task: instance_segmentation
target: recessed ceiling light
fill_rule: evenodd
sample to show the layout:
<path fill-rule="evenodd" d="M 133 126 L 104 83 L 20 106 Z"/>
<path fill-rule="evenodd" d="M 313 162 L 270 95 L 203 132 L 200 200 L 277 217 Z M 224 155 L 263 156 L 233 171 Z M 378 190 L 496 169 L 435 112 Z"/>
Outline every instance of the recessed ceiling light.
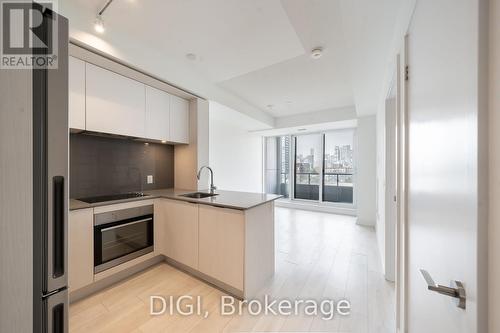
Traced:
<path fill-rule="evenodd" d="M 320 47 L 315 47 L 311 52 L 311 58 L 313 59 L 317 59 L 321 58 L 321 57 L 323 53 L 323 49 Z"/>
<path fill-rule="evenodd" d="M 167 143 L 167 141 L 165 140 L 161 140 L 162 145 L 163 144 Z"/>
<path fill-rule="evenodd" d="M 192 53 L 187 53 L 186 56 L 187 59 L 193 61 L 197 59 L 197 58 L 196 54 Z"/>

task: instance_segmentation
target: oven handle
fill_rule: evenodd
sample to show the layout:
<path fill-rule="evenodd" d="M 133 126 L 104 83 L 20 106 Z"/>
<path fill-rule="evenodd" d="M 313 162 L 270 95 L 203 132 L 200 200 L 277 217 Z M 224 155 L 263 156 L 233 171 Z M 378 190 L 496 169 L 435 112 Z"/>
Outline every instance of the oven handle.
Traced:
<path fill-rule="evenodd" d="M 122 224 L 111 227 L 101 229 L 101 232 L 107 231 L 119 228 L 144 222 L 148 221 L 152 221 L 152 218 L 145 218 L 147 219 L 143 219 L 135 221 L 134 221 L 124 224 Z"/>

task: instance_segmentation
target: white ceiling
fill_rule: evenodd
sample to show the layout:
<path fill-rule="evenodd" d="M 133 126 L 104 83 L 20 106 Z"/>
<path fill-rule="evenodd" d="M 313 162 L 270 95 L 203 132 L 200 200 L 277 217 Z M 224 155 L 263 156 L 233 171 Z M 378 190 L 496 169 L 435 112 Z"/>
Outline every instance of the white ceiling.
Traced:
<path fill-rule="evenodd" d="M 221 86 L 277 117 L 332 108 L 354 105 L 353 93 L 345 56 L 340 14 L 338 1 L 332 0 L 311 1 L 297 0 L 285 0 L 280 2 L 290 21 L 305 52 L 296 57 L 220 83 Z M 322 58 L 315 60 L 310 57 L 310 50 L 319 46 L 325 50 Z M 278 39 L 275 43 L 282 43 Z"/>
<path fill-rule="evenodd" d="M 95 16 L 106 0 L 66 0 L 59 3 L 60 9 L 70 20 L 70 33 L 71 37 L 110 54 L 181 87 L 230 107 L 272 126 L 276 117 L 355 105 L 358 115 L 374 114 L 384 87 L 396 27 L 403 4 L 412 0 L 177 0 L 114 0 L 104 15 L 106 30 L 104 35 L 96 35 L 92 27 Z M 310 50 L 317 46 L 324 47 L 324 56 L 316 61 L 310 58 Z M 189 52 L 197 55 L 195 60 L 186 59 Z"/>
<path fill-rule="evenodd" d="M 254 130 L 250 132 L 257 134 L 263 136 L 271 136 L 294 135 L 322 132 L 333 130 L 357 128 L 357 119 L 350 119 L 352 120 L 347 120 L 331 122 L 326 122 L 319 124 L 312 124 L 304 126 L 296 126 L 284 128 L 279 128 L 260 130 Z"/>

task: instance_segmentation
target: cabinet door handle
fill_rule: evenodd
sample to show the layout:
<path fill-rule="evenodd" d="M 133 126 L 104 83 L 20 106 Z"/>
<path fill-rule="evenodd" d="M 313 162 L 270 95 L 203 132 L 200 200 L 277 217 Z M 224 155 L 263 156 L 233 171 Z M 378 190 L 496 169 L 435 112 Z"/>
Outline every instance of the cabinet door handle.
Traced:
<path fill-rule="evenodd" d="M 129 222 L 130 223 L 121 224 L 114 226 L 101 229 L 101 232 L 117 229 L 124 227 L 141 223 L 148 221 L 152 221 L 154 219 L 150 218 L 145 218 L 147 219 L 143 219 L 135 221 Z"/>
<path fill-rule="evenodd" d="M 454 298 L 458 300 L 457 306 L 462 309 L 466 309 L 466 294 L 465 289 L 461 281 L 454 281 L 455 287 L 448 287 L 441 285 L 436 284 L 429 273 L 426 270 L 420 269 L 420 271 L 425 281 L 426 281 L 428 290 L 447 296 Z"/>

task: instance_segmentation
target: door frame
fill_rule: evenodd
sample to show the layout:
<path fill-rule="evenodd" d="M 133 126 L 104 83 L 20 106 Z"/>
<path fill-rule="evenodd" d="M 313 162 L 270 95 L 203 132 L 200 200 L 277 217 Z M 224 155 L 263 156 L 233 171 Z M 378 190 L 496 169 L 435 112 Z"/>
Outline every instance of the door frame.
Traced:
<path fill-rule="evenodd" d="M 408 293 L 407 289 L 408 281 L 408 232 L 407 228 L 408 204 L 408 119 L 408 87 L 407 83 L 408 77 L 408 35 L 404 35 L 404 43 L 400 54 L 397 55 L 397 93 L 396 132 L 396 166 L 397 174 L 396 179 L 397 201 L 396 242 L 396 328 L 397 332 L 403 333 L 407 332 L 408 298 Z"/>
<path fill-rule="evenodd" d="M 384 115 L 383 148 L 385 152 L 384 157 L 384 177 L 383 194 L 384 198 L 383 205 L 384 218 L 385 222 L 384 233 L 384 245 L 385 249 L 383 259 L 385 268 L 384 272 L 386 280 L 395 282 L 396 268 L 396 240 L 397 236 L 396 231 L 396 227 L 398 219 L 397 207 L 398 203 L 397 194 L 397 154 L 396 150 L 397 146 L 397 124 L 398 102 L 397 98 L 398 84 L 398 70 L 396 66 L 392 83 L 385 101 L 384 110 Z"/>
<path fill-rule="evenodd" d="M 291 134 L 291 146 L 292 148 L 290 156 L 292 160 L 292 164 L 293 168 L 290 168 L 291 175 L 290 176 L 291 181 L 292 191 L 290 198 L 294 201 L 314 203 L 316 204 L 323 203 L 323 192 L 324 160 L 324 136 L 325 132 L 321 131 L 317 132 L 314 132 L 302 134 Z M 318 200 L 300 199 L 296 199 L 295 187 L 297 175 L 296 174 L 296 164 L 297 160 L 296 156 L 297 152 L 297 137 L 304 136 L 307 135 L 317 135 L 321 137 L 321 141 L 320 145 L 322 154 L 321 171 L 319 174 L 321 180 L 319 186 Z"/>

